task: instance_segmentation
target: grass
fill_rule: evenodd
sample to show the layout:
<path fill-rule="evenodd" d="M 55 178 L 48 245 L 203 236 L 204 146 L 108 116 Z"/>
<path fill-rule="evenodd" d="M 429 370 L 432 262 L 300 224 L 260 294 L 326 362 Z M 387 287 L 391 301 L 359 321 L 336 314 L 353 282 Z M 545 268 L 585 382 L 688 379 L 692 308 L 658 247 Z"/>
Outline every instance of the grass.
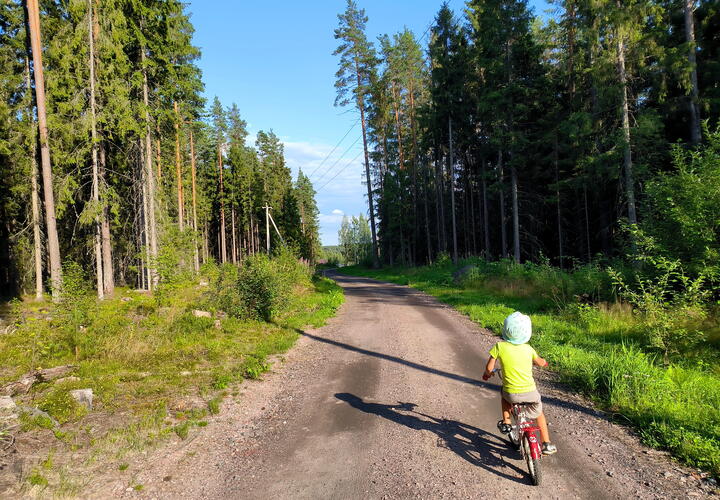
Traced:
<path fill-rule="evenodd" d="M 548 266 L 516 265 L 509 263 L 487 263 L 474 259 L 459 264 L 476 266 L 459 283 L 452 277 L 457 268 L 446 262 L 433 266 L 413 268 L 389 268 L 377 270 L 355 267 L 339 269 L 345 274 L 368 277 L 411 286 L 421 290 L 456 308 L 481 326 L 498 333 L 506 316 L 517 309 L 532 316 L 534 333 L 530 342 L 565 382 L 633 425 L 646 444 L 667 450 L 682 461 L 720 477 L 720 349 L 711 339 L 692 351 L 676 357 L 668 366 L 647 341 L 645 322 L 627 305 L 613 301 L 607 278 L 598 268 L 583 268 L 573 273 L 563 272 Z"/>
<path fill-rule="evenodd" d="M 0 386 L 18 379 L 21 375 L 34 369 L 70 364 L 76 366 L 72 379 L 60 382 L 38 384 L 25 396 L 17 398 L 19 403 L 40 408 L 51 417 L 21 414 L 22 432 L 46 436 L 42 446 L 58 448 L 55 461 L 62 462 L 64 453 L 84 452 L 89 464 L 109 459 L 120 460 L 128 454 L 154 445 L 172 435 L 185 439 L 193 428 L 207 425 L 206 416 L 219 413 L 226 389 L 246 378 L 257 379 L 271 367 L 269 357 L 287 351 L 297 339 L 299 328 L 322 325 L 344 301 L 342 290 L 332 281 L 317 276 L 295 285 L 287 303 L 270 322 L 235 318 L 214 310 L 212 318 L 196 317 L 192 310 L 206 308 L 211 287 L 196 281 L 178 285 L 154 295 L 123 288 L 117 289 L 113 298 L 100 302 L 89 295 L 76 296 L 70 304 L 16 302 L 13 306 L 16 328 L 0 338 Z M 69 396 L 70 389 L 91 388 L 94 393 L 93 411 L 88 411 Z M 60 478 L 44 471 L 27 478 L 35 486 L 59 487 Z"/>

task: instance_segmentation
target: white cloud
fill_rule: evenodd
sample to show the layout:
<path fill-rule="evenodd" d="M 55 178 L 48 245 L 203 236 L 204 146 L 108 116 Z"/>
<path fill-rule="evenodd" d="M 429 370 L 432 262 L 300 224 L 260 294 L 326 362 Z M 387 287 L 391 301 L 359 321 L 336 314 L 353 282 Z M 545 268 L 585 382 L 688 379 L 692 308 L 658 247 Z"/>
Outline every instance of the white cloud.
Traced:
<path fill-rule="evenodd" d="M 334 151 L 334 146 L 316 142 L 283 140 L 286 163 L 296 178 L 299 168 L 308 175 L 317 193 L 316 199 L 321 215 L 319 215 L 321 239 L 324 245 L 337 244 L 337 234 L 344 214 L 358 214 L 367 212 L 366 196 L 367 192 L 364 182 L 364 171 L 362 153 L 362 144 L 350 135 Z"/>

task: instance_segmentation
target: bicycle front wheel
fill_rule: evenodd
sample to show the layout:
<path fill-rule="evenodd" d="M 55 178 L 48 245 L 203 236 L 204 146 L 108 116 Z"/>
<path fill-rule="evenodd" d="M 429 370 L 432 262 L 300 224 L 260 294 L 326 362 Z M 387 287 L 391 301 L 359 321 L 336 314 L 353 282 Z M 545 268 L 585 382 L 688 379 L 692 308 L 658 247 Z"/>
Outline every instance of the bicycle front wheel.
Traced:
<path fill-rule="evenodd" d="M 532 459 L 531 444 L 527 435 L 525 433 L 522 437 L 522 449 L 524 457 L 526 461 L 531 480 L 533 485 L 537 486 L 541 484 L 542 478 L 540 463 L 540 458 Z"/>

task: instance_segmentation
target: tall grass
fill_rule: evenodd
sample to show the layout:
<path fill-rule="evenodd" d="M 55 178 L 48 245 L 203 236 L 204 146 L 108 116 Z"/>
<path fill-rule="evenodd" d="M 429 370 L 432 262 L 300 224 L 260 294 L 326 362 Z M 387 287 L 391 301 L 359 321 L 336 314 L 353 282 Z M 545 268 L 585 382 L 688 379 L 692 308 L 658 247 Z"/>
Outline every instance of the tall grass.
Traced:
<path fill-rule="evenodd" d="M 530 342 L 558 373 L 562 381 L 575 388 L 636 427 L 645 443 L 668 450 L 679 459 L 720 476 L 720 350 L 709 340 L 690 351 L 681 352 L 668 364 L 648 339 L 648 326 L 644 317 L 627 304 L 618 302 L 614 296 L 610 275 L 597 266 L 585 266 L 569 273 L 546 265 L 518 265 L 508 261 L 489 263 L 473 259 L 462 263 L 456 268 L 446 261 L 433 266 L 374 270 L 355 267 L 341 269 L 345 274 L 366 276 L 412 286 L 426 292 L 455 307 L 480 325 L 500 333 L 504 317 L 516 310 L 531 314 L 534 332 Z M 715 323 L 705 317 L 702 324 L 694 324 L 694 329 Z M 452 278 L 458 268 L 465 268 L 464 276 Z M 680 322 L 688 323 L 689 318 L 676 318 Z"/>

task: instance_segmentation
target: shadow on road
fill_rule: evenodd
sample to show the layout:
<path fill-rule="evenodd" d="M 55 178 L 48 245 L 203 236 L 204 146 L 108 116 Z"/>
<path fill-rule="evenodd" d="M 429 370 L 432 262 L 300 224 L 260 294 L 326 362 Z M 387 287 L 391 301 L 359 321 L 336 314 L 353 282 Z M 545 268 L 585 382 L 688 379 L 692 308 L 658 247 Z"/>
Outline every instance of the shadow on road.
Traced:
<path fill-rule="evenodd" d="M 416 411 L 417 404 L 409 403 L 400 403 L 393 405 L 366 402 L 361 398 L 349 393 L 336 393 L 336 398 L 363 412 L 381 417 L 415 430 L 426 430 L 432 432 L 438 436 L 438 445 L 449 449 L 468 462 L 506 479 L 523 484 L 529 484 L 526 472 L 505 459 L 521 460 L 521 454 L 507 446 L 499 437 L 472 426 L 453 420 L 441 419 Z"/>
<path fill-rule="evenodd" d="M 475 386 L 493 390 L 499 390 L 496 385 L 484 382 L 480 380 L 430 367 L 411 361 L 391 355 L 366 349 L 323 337 L 309 333 L 299 329 L 295 329 L 299 334 L 316 341 L 332 345 L 347 350 L 361 354 L 374 357 L 404 365 L 414 369 L 440 376 Z M 597 417 L 598 413 L 592 409 L 573 402 L 560 399 L 550 396 L 542 396 L 543 404 L 573 410 L 588 415 Z M 481 367 L 480 362 L 484 363 L 484 360 L 479 360 L 477 365 Z"/>

